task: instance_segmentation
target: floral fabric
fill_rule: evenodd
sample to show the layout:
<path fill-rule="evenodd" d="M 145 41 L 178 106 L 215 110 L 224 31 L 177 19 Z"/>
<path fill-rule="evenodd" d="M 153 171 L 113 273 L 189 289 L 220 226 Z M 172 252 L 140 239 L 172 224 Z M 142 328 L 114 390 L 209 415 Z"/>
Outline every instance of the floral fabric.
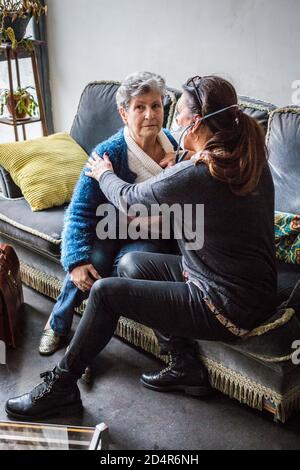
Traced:
<path fill-rule="evenodd" d="M 293 214 L 280 212 L 275 211 L 275 238 L 276 254 L 276 258 L 287 263 L 298 264 L 300 265 L 300 215 Z"/>

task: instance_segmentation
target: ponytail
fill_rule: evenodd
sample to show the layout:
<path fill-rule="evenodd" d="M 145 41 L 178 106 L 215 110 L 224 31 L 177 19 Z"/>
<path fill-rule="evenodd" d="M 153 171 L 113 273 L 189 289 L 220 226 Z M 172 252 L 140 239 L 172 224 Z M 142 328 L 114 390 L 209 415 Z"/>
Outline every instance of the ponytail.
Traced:
<path fill-rule="evenodd" d="M 244 196 L 252 192 L 257 185 L 260 179 L 262 171 L 267 162 L 267 155 L 264 130 L 254 119 L 241 111 L 238 111 L 233 128 L 217 131 L 211 139 L 207 143 L 196 163 L 203 162 L 207 165 L 212 176 L 221 181 L 228 183 L 232 192 L 238 196 Z"/>

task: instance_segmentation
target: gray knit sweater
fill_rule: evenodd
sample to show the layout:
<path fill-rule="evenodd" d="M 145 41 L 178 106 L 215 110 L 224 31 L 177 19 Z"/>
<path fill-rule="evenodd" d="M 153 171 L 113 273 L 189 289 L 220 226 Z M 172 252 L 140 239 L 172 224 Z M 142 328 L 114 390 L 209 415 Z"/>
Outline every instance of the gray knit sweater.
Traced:
<path fill-rule="evenodd" d="M 190 240 L 177 240 L 183 257 L 183 265 L 191 280 L 195 280 L 208 300 L 238 326 L 245 329 L 252 329 L 271 315 L 275 306 L 277 278 L 275 259 L 274 226 L 274 189 L 272 177 L 268 165 L 264 170 L 257 188 L 249 195 L 240 197 L 233 194 L 228 185 L 213 178 L 205 164 L 195 165 L 192 160 L 175 165 L 143 183 L 131 184 L 124 182 L 111 171 L 106 171 L 99 180 L 100 187 L 107 199 L 120 209 L 120 198 L 125 197 L 128 205 L 143 204 L 150 210 L 152 204 L 188 204 L 194 206 L 193 217 L 196 213 L 196 204 L 204 205 L 204 245 L 197 249 L 190 249 Z M 196 227 L 196 220 L 193 220 L 193 227 Z"/>

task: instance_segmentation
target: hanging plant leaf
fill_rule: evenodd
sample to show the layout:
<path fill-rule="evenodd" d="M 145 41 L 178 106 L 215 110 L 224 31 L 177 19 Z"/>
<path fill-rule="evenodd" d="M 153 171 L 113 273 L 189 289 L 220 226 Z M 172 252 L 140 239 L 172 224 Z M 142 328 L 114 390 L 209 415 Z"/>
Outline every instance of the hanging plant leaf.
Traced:
<path fill-rule="evenodd" d="M 14 31 L 10 26 L 6 31 L 9 38 L 12 44 L 12 48 L 15 49 L 17 48 L 18 44 L 16 40 Z"/>

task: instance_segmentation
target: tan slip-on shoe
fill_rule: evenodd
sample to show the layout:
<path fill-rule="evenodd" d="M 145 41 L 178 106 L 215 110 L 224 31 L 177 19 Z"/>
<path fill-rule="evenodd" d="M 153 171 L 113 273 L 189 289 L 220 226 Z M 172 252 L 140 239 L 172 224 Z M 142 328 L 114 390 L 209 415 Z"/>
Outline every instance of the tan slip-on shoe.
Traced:
<path fill-rule="evenodd" d="M 44 330 L 41 337 L 39 347 L 39 352 L 41 355 L 45 355 L 47 356 L 52 354 L 57 351 L 60 347 L 66 344 L 66 338 L 67 337 L 58 335 L 55 331 L 50 328 L 45 330 Z"/>

